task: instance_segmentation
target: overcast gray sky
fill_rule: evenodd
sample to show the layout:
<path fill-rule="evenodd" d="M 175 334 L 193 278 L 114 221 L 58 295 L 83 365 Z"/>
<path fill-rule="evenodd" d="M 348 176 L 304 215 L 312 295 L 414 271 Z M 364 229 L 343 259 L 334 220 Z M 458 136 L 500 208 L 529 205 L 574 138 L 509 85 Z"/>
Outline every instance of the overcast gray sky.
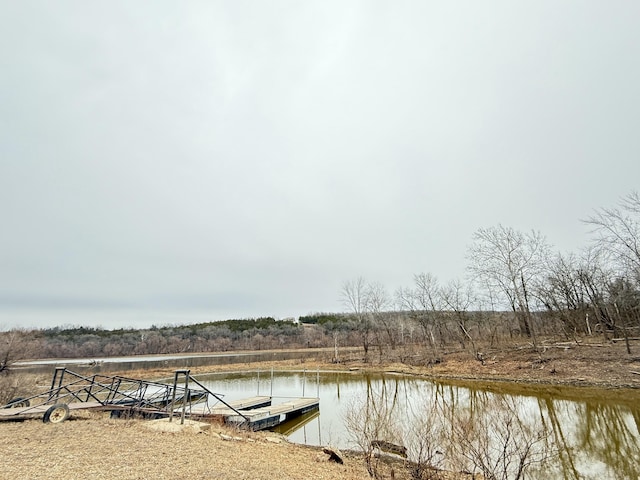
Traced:
<path fill-rule="evenodd" d="M 390 289 L 411 285 L 415 273 L 431 272 L 444 281 L 464 276 L 466 250 L 476 229 L 501 224 L 521 230 L 539 229 L 559 251 L 575 251 L 587 243 L 588 228 L 579 221 L 599 207 L 614 205 L 622 195 L 638 188 L 640 176 L 640 2 L 634 1 L 297 1 L 112 1 L 108 2 L 0 0 L 0 326 L 93 323 L 102 327 L 267 315 L 286 317 L 321 311 L 341 311 L 340 288 L 344 281 L 361 275 Z"/>

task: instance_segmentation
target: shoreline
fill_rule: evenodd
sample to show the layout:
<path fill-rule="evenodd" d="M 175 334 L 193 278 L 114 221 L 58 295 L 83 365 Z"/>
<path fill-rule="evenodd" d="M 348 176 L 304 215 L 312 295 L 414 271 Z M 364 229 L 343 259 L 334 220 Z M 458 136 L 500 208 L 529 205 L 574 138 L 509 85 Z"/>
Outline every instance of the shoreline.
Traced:
<path fill-rule="evenodd" d="M 142 420 L 115 420 L 96 413 L 88 414 L 57 425 L 44 424 L 38 419 L 17 423 L 3 422 L 0 426 L 0 440 L 14 446 L 6 454 L 7 473 L 48 480 L 63 476 L 88 475 L 99 480 L 117 476 L 124 480 L 142 478 L 152 475 L 162 479 L 167 465 L 180 466 L 181 478 L 210 478 L 211 472 L 222 474 L 220 478 L 265 480 L 273 478 L 329 480 L 335 478 L 357 480 L 370 478 L 363 455 L 352 451 L 343 451 L 345 463 L 341 465 L 329 461 L 321 446 L 295 444 L 272 433 L 235 431 L 213 425 L 208 432 L 158 432 L 147 428 Z M 324 350 L 309 350 L 309 355 L 303 359 L 196 366 L 189 370 L 194 376 L 275 369 L 282 371 L 341 372 L 348 374 L 366 374 L 409 375 L 430 381 L 508 394 L 547 396 L 578 401 L 595 401 L 606 398 L 618 403 L 634 406 L 640 402 L 640 376 L 632 372 L 640 371 L 640 357 L 629 356 L 616 345 L 598 349 L 575 347 L 560 351 L 534 352 L 529 349 L 508 348 L 491 351 L 484 363 L 474 359 L 467 350 L 445 352 L 437 363 L 423 357 L 409 357 L 410 363 L 374 361 L 364 363 L 359 356 L 344 357 L 340 363 L 330 362 L 331 354 Z M 166 366 L 107 373 L 132 378 L 158 379 L 170 377 L 176 369 Z M 412 474 L 405 461 L 382 464 L 388 478 L 411 480 Z M 440 471 L 441 478 L 454 480 L 472 478 L 466 474 Z M 44 373 L 33 377 L 40 386 L 46 387 L 50 381 Z M 47 460 L 52 455 L 60 460 L 53 470 Z M 90 375 L 97 372 L 86 366 L 81 374 Z M 102 462 L 100 458 L 116 458 L 117 462 Z M 184 462 L 189 458 L 198 458 L 196 463 Z M 203 451 L 216 454 L 202 456 Z M 92 446 L 87 456 L 87 445 Z"/>
<path fill-rule="evenodd" d="M 193 375 L 213 373 L 230 373 L 275 368 L 283 370 L 309 370 L 384 373 L 416 376 L 435 382 L 481 385 L 489 384 L 500 385 L 511 390 L 572 388 L 586 390 L 591 389 L 636 392 L 640 398 L 640 356 L 627 355 L 622 345 L 614 343 L 593 345 L 582 343 L 556 349 L 550 348 L 542 352 L 535 352 L 526 345 L 512 345 L 490 350 L 485 354 L 488 359 L 481 362 L 472 357 L 470 352 L 462 350 L 443 352 L 437 361 L 415 352 L 406 361 L 374 359 L 365 363 L 357 349 L 349 347 L 340 350 L 341 362 L 332 361 L 333 349 L 325 348 L 224 352 L 225 357 L 237 355 L 241 358 L 257 354 L 267 355 L 287 352 L 308 353 L 308 357 L 283 360 L 253 360 L 227 363 L 187 366 Z M 70 358 L 69 369 L 84 375 L 99 373 L 137 378 L 156 378 L 172 376 L 177 367 L 154 365 L 132 369 L 111 369 L 101 373 L 100 365 L 80 364 Z M 189 353 L 184 359 L 200 356 L 215 358 L 216 352 Z M 32 374 L 40 377 L 47 374 L 41 372 Z M 21 367 L 12 370 L 21 375 Z"/>

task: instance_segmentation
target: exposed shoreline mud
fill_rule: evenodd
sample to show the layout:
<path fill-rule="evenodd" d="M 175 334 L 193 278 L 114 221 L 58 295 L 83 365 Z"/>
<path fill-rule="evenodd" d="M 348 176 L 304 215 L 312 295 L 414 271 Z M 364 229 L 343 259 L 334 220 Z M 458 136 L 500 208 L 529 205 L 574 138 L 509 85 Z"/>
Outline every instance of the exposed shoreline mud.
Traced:
<path fill-rule="evenodd" d="M 419 376 L 434 381 L 462 383 L 516 385 L 522 389 L 533 388 L 573 387 L 583 389 L 607 389 L 640 391 L 640 344 L 635 345 L 636 354 L 627 354 L 624 345 L 617 343 L 602 344 L 596 343 L 554 344 L 535 351 L 526 345 L 513 345 L 499 349 L 486 350 L 480 361 L 465 350 L 444 351 L 435 359 L 416 353 L 407 356 L 403 362 L 381 360 L 371 353 L 368 363 L 362 359 L 362 354 L 349 350 L 345 358 L 337 361 L 329 356 L 326 349 L 309 349 L 308 358 L 292 360 L 238 363 L 225 365 L 211 365 L 195 367 L 190 371 L 194 374 L 241 371 L 275 368 L 279 369 L 363 371 L 396 373 Z M 166 368 L 119 372 L 128 376 L 160 376 L 169 374 L 174 370 Z"/>

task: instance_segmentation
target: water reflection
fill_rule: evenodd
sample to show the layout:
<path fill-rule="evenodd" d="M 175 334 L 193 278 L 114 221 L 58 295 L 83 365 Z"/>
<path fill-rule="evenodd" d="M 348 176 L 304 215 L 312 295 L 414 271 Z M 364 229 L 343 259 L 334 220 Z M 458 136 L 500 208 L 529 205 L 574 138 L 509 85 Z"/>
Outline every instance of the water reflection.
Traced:
<path fill-rule="evenodd" d="M 638 420 L 640 413 L 639 407 L 627 412 L 611 404 L 596 403 L 580 405 L 578 414 L 585 420 L 578 424 L 576 435 L 579 449 L 589 453 L 590 457 L 604 465 L 615 465 L 619 478 L 640 478 L 640 445 L 638 439 Z"/>
<path fill-rule="evenodd" d="M 335 372 L 261 372 L 207 376 L 207 386 L 217 392 L 223 393 L 228 400 L 260 394 L 273 394 L 275 404 L 281 399 L 303 396 L 320 396 L 320 411 L 280 427 L 295 442 L 319 445 L 333 444 L 341 448 L 358 448 L 358 440 L 344 428 L 348 413 L 355 408 L 370 418 L 388 417 L 387 435 L 400 439 L 414 457 L 422 455 L 434 464 L 468 468 L 461 459 L 455 460 L 451 445 L 446 445 L 446 438 L 459 438 L 470 432 L 463 451 L 457 452 L 458 457 L 469 456 L 474 449 L 498 449 L 507 443 L 510 450 L 525 447 L 533 450 L 531 471 L 538 471 L 538 478 L 591 479 L 640 479 L 640 406 L 637 394 L 619 392 L 554 388 L 552 393 L 546 388 L 507 391 L 501 390 L 494 385 L 484 388 L 431 382 L 409 376 Z M 425 438 L 442 440 L 425 443 Z"/>
<path fill-rule="evenodd" d="M 307 434 L 306 427 L 314 420 L 318 419 L 320 414 L 319 410 L 315 410 L 294 418 L 283 423 L 272 430 L 285 436 L 291 436 L 294 432 L 302 430 L 303 435 L 306 440 Z M 319 422 L 315 422 L 315 424 L 319 429 Z M 319 431 L 318 435 L 321 440 L 321 435 Z"/>

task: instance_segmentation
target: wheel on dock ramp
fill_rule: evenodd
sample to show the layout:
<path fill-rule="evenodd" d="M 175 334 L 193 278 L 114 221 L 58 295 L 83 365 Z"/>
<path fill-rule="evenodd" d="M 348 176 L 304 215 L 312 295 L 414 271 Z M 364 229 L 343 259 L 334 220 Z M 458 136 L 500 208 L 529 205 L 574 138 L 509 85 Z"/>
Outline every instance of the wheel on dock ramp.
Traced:
<path fill-rule="evenodd" d="M 30 403 L 29 399 L 25 399 L 21 397 L 17 397 L 8 402 L 7 405 L 8 408 L 14 408 L 29 407 Z"/>
<path fill-rule="evenodd" d="M 43 417 L 43 423 L 60 423 L 66 420 L 70 416 L 69 408 L 66 404 L 60 403 L 52 406 L 46 411 Z"/>

